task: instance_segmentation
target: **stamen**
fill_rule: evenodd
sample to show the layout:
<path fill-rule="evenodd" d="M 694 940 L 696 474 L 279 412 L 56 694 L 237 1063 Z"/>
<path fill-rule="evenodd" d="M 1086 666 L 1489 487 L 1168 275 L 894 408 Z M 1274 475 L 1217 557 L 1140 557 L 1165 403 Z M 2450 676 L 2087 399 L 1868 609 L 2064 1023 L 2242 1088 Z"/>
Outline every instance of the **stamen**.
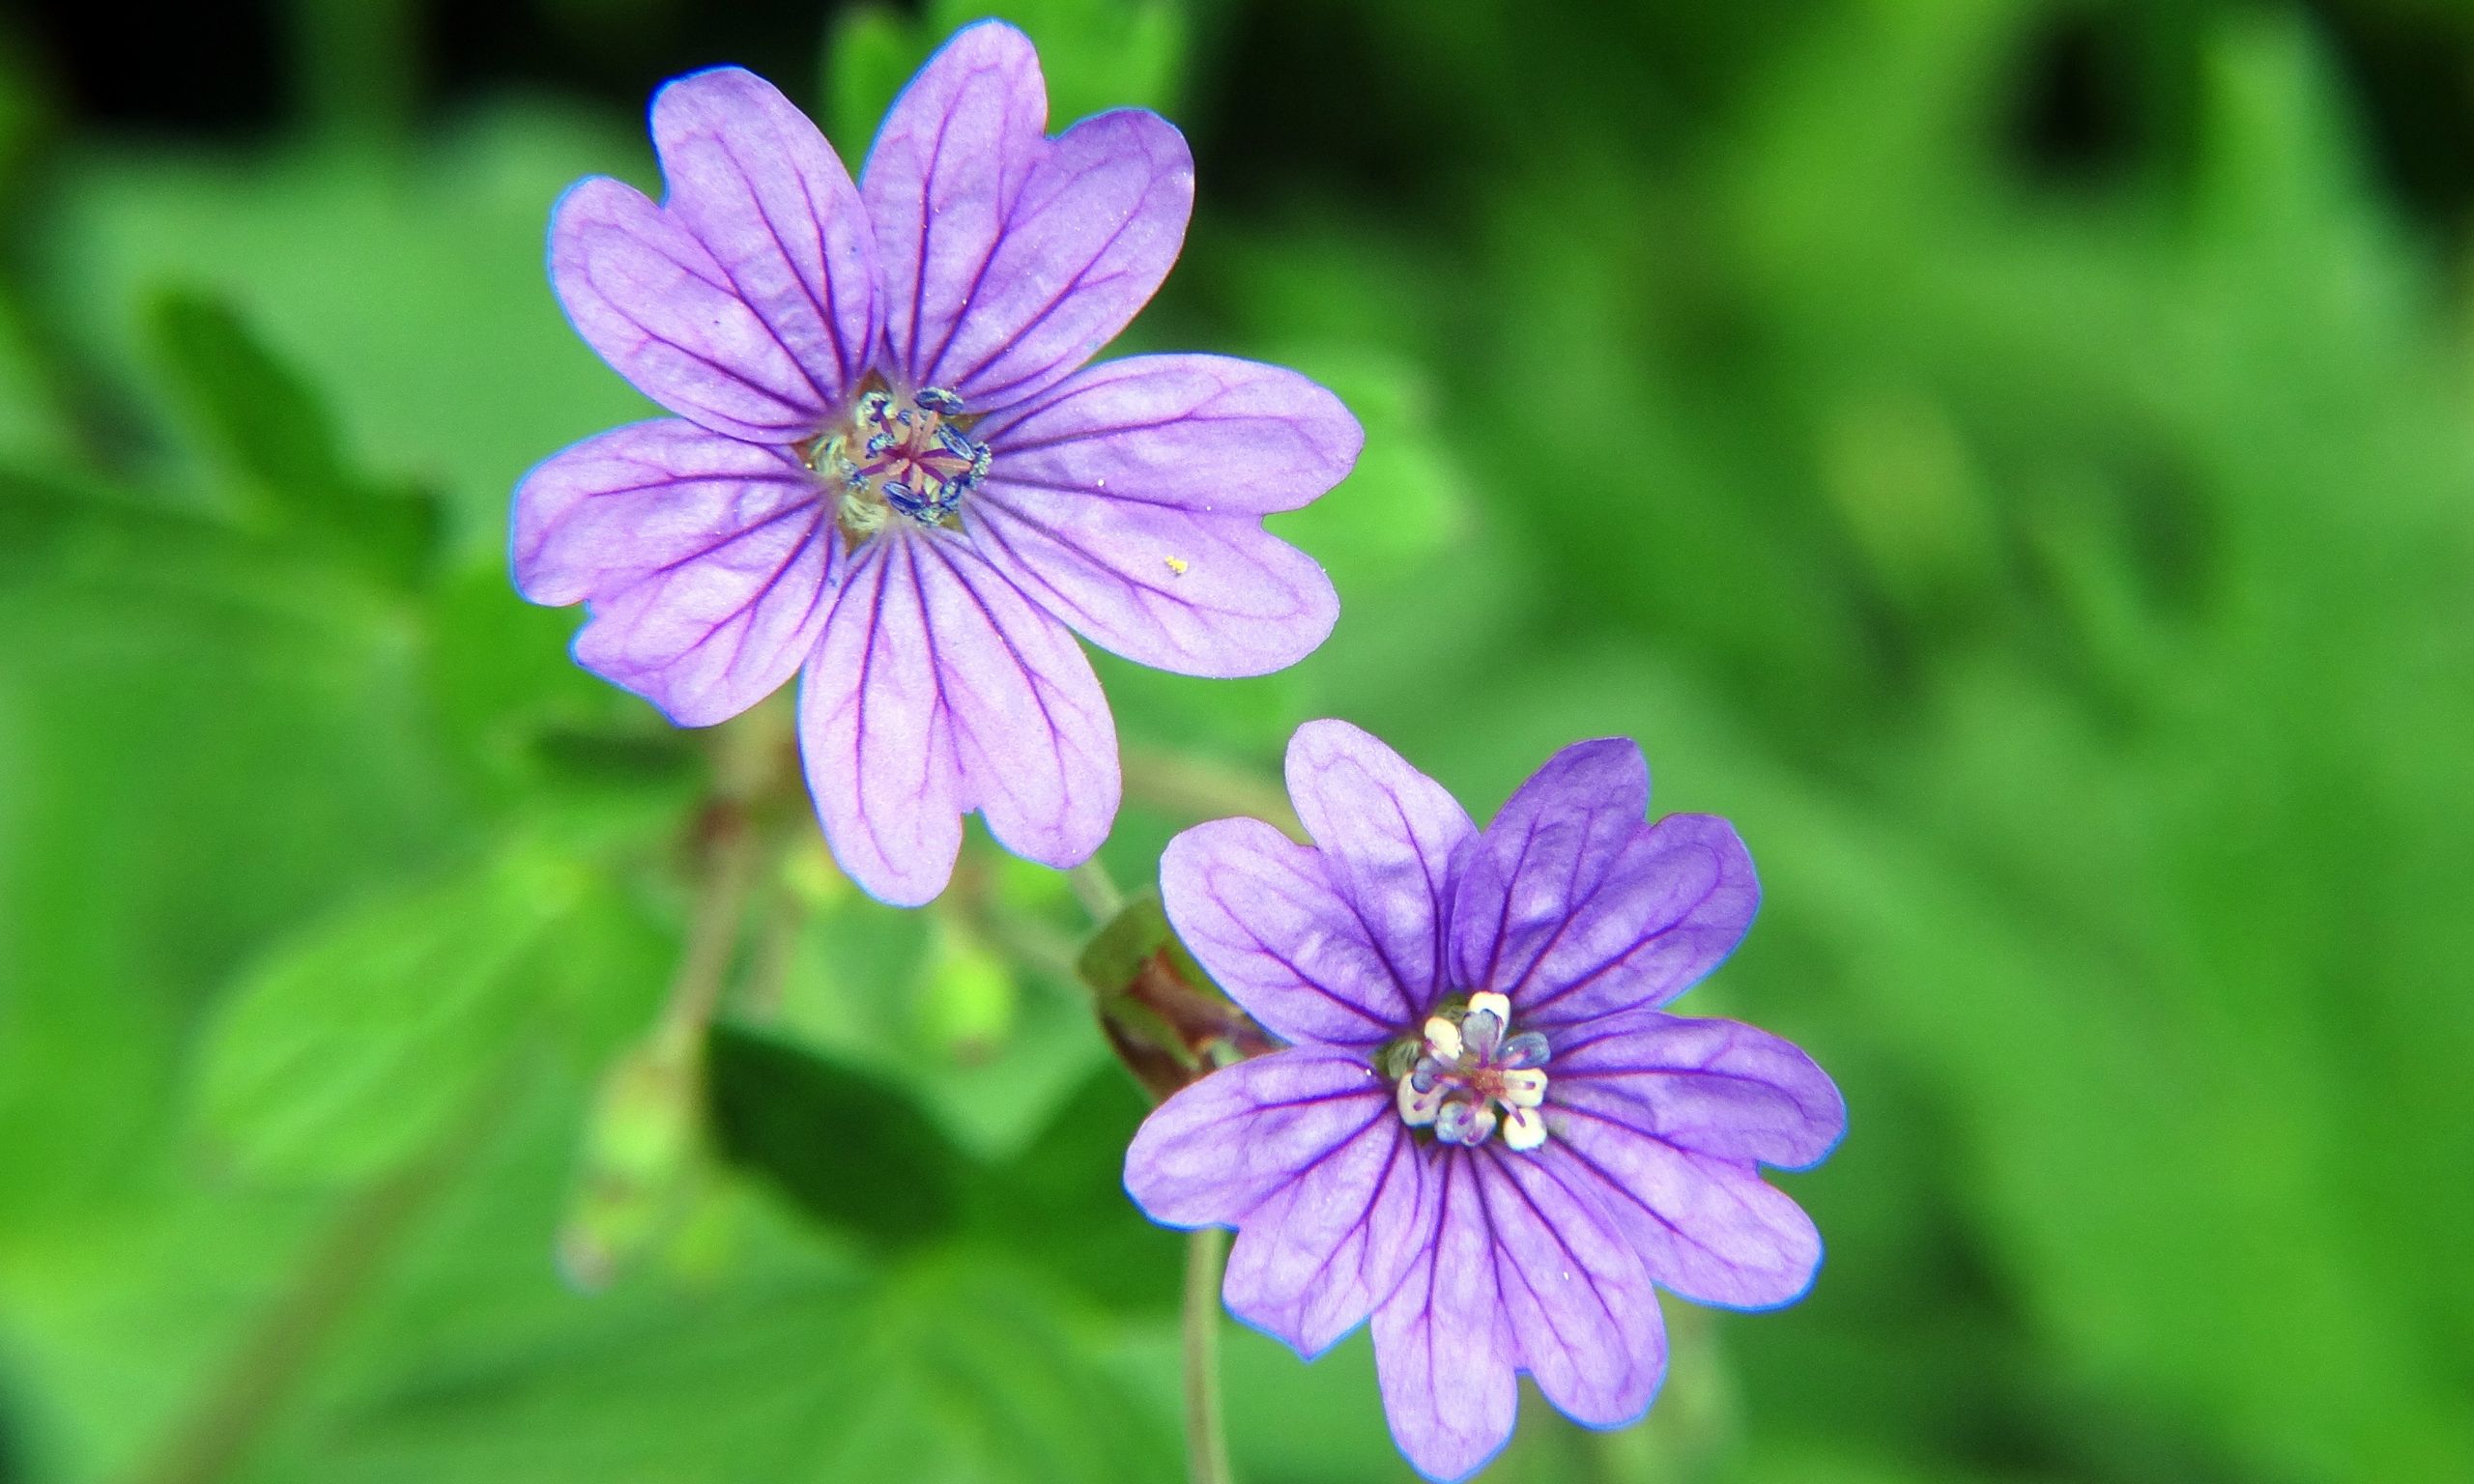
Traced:
<path fill-rule="evenodd" d="M 1550 1132 L 1542 1112 L 1550 1081 L 1546 1067 L 1551 1047 L 1543 1035 L 1534 1031 L 1510 1034 L 1511 1007 L 1507 995 L 1482 991 L 1463 1000 L 1450 999 L 1421 1026 L 1421 1040 L 1403 1039 L 1391 1044 L 1377 1060 L 1378 1069 L 1397 1078 L 1396 1099 L 1402 1122 L 1410 1127 L 1431 1127 L 1437 1141 L 1467 1147 L 1482 1144 L 1501 1127 L 1508 1148 L 1523 1152 L 1540 1147 Z"/>
<path fill-rule="evenodd" d="M 1546 1038 L 1540 1033 L 1532 1031 L 1513 1035 L 1505 1042 L 1496 1058 L 1499 1065 L 1509 1068 L 1541 1068 L 1548 1060 L 1549 1046 Z"/>
<path fill-rule="evenodd" d="M 1499 1119 L 1489 1103 L 1456 1099 L 1444 1103 L 1437 1116 L 1435 1129 L 1437 1138 L 1445 1142 L 1474 1147 L 1492 1135 Z"/>
<path fill-rule="evenodd" d="M 929 386 L 899 398 L 877 383 L 862 393 L 853 405 L 849 428 L 800 446 L 804 462 L 816 472 L 842 485 L 844 492 L 838 514 L 843 530 L 854 541 L 880 530 L 897 514 L 927 527 L 958 527 L 963 499 L 988 473 L 993 458 L 990 447 L 966 436 L 963 399 L 950 390 Z"/>
<path fill-rule="evenodd" d="M 1542 1104 L 1547 1085 L 1546 1072 L 1536 1070 L 1502 1070 L 1496 1076 L 1496 1098 L 1508 1105 L 1535 1108 Z"/>

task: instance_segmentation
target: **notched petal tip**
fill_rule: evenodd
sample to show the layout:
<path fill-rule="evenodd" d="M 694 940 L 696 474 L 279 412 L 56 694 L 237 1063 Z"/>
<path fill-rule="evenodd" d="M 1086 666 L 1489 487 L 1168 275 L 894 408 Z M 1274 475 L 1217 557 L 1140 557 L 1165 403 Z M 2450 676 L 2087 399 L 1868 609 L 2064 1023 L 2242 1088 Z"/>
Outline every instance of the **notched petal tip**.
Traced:
<path fill-rule="evenodd" d="M 758 310 L 744 300 L 705 242 L 635 187 L 609 177 L 591 177 L 567 189 L 552 212 L 548 256 L 553 289 L 573 328 L 605 361 L 647 397 L 715 433 L 756 443 L 782 445 L 814 430 L 827 406 L 818 382 Z"/>
<path fill-rule="evenodd" d="M 770 81 L 736 64 L 718 64 L 673 76 L 656 87 L 647 107 L 647 122 L 657 136 L 662 131 L 665 116 L 675 121 L 682 110 L 737 107 L 768 107 L 773 104 L 795 107 Z"/>
<path fill-rule="evenodd" d="M 943 531 L 882 537 L 861 547 L 832 606 L 802 684 L 802 752 L 809 783 L 836 858 L 870 894 L 901 905 L 917 905 L 942 891 L 960 846 L 962 814 L 976 809 L 1000 845 L 1023 857 L 1061 868 L 1084 861 L 1106 838 L 1119 803 L 1121 781 L 1114 726 L 1096 676 L 1070 634 L 979 559 L 962 539 Z"/>
<path fill-rule="evenodd" d="M 1259 819 L 1212 820 L 1179 833 L 1163 853 L 1160 877 L 1164 907 L 1180 939 L 1236 1002 L 1268 1029 L 1286 1040 L 1366 1049 L 1394 1037 L 1412 1012 L 1364 924 L 1332 882 L 1321 854 Z"/>

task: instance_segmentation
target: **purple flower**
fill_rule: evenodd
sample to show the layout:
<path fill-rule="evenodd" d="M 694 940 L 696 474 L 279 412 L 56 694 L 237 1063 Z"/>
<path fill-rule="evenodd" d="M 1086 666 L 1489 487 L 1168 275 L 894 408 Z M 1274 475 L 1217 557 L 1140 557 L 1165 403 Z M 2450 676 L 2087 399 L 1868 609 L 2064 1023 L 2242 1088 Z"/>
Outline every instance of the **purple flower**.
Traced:
<path fill-rule="evenodd" d="M 669 193 L 660 205 L 606 177 L 583 181 L 561 200 L 551 230 L 550 273 L 574 327 L 613 367 L 676 416 L 624 426 L 572 446 L 531 471 L 516 493 L 511 552 L 517 585 L 533 602 L 590 606 L 575 657 L 688 727 L 725 721 L 800 674 L 799 734 L 809 786 L 837 860 L 871 894 L 904 905 L 931 900 L 948 880 L 968 810 L 1014 852 L 1058 867 L 1085 860 L 1108 834 L 1120 795 L 1116 741 L 1106 699 L 1073 633 L 1141 664 L 1210 677 L 1261 674 L 1295 663 L 1329 634 L 1338 601 L 1320 566 L 1260 528 L 1262 515 L 1306 505 L 1349 471 L 1363 435 L 1336 397 L 1292 371 L 1226 357 L 1177 354 L 1084 365 L 1151 298 L 1179 251 L 1193 198 L 1192 158 L 1176 129 L 1144 110 L 1105 112 L 1048 138 L 1045 84 L 1028 39 L 992 21 L 964 29 L 913 79 L 885 119 L 857 187 L 815 126 L 764 81 L 736 68 L 695 72 L 657 93 L 650 121 Z"/>
<path fill-rule="evenodd" d="M 1554 756 L 1481 833 L 1442 788 L 1359 728 L 1325 720 L 1301 728 L 1287 752 L 1287 788 L 1316 845 L 1300 845 L 1256 819 L 1208 822 L 1173 840 L 1161 868 L 1165 908 L 1184 942 L 1242 1008 L 1291 1045 L 1213 1072 L 1154 1110 L 1128 1153 L 1126 1187 L 1156 1221 L 1237 1227 L 1223 1292 L 1233 1313 L 1312 1357 L 1370 1315 L 1385 1409 L 1403 1454 L 1429 1477 L 1453 1480 L 1477 1470 L 1510 1436 L 1519 1370 L 1574 1420 L 1605 1428 L 1640 1417 L 1662 1378 L 1666 1349 L 1653 1284 L 1699 1302 L 1752 1309 L 1791 1302 L 1809 1288 L 1822 1253 L 1815 1227 L 1757 1168 L 1817 1163 L 1844 1130 L 1844 1104 L 1830 1080 L 1792 1043 L 1734 1020 L 1683 1018 L 1660 1011 L 1733 951 L 1753 919 L 1759 892 L 1744 846 L 1724 819 L 1687 813 L 1646 824 L 1649 769 L 1629 739 L 1584 741 Z"/>

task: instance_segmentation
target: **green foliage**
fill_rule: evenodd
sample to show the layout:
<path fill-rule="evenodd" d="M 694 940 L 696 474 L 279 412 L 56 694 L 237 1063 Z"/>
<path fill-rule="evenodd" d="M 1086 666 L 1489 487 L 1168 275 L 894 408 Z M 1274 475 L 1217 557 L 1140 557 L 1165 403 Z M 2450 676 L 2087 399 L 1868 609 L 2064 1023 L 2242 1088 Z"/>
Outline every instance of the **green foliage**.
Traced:
<path fill-rule="evenodd" d="M 2423 26 L 2433 58 L 2462 61 L 2474 36 L 2414 8 L 2326 5 L 2320 27 L 2250 7 L 2033 3 L 1214 6 L 1055 0 L 1005 9 L 1041 43 L 1058 123 L 1117 103 L 1174 104 L 1201 157 L 1204 196 L 1188 255 L 1131 343 L 1278 358 L 1338 388 L 1369 436 L 1350 481 L 1278 528 L 1330 566 L 1345 604 L 1332 642 L 1291 673 L 1207 683 L 1100 661 L 1128 749 L 1129 804 L 1107 853 L 1136 904 L 1095 942 L 1063 884 L 972 838 L 952 896 L 922 915 L 877 908 L 831 872 L 793 784 L 740 779 L 733 738 L 676 731 L 566 658 L 576 615 L 524 607 L 503 573 L 505 498 L 530 462 L 646 407 L 573 339 L 541 280 L 541 229 L 559 189 L 597 170 L 650 184 L 640 100 L 399 107 L 388 26 L 336 27 L 316 128 L 206 152 L 48 121 L 42 77 L 0 61 L 0 179 L 17 221 L 0 274 L 0 1475 L 69 1484 L 192 1467 L 237 1395 L 233 1481 L 1172 1478 L 1178 1245 L 1123 1199 L 1120 1161 L 1146 1101 L 1104 1049 L 1085 971 L 1113 986 L 1165 931 L 1144 883 L 1171 831 L 1205 815 L 1276 812 L 1279 748 L 1297 720 L 1338 714 L 1381 731 L 1484 814 L 1548 751 L 1583 734 L 1642 737 L 1666 808 L 1735 816 L 1763 869 L 1766 913 L 1739 958 L 1681 1008 L 1748 1016 L 1807 1043 L 1848 1090 L 1855 1132 L 1825 1168 L 1786 1179 L 1831 1242 L 1816 1294 L 1779 1315 L 1673 1315 L 1677 1372 L 1645 1427 L 1601 1438 L 1557 1424 L 1535 1397 L 1494 1480 L 2436 1480 L 2474 1473 L 2472 1001 L 2474 535 L 2462 222 L 2395 153 L 2410 113 L 2365 28 Z M 1256 1481 L 1398 1478 L 1362 1336 L 1309 1369 L 1261 1336 L 1230 1334 L 1227 1383 L 1241 1473 Z M 846 12 L 826 48 L 827 126 L 855 165 L 886 100 L 968 7 Z M 721 964 L 722 1028 L 680 1044 L 665 1008 L 710 880 L 718 808 L 760 847 Z M 574 34 L 654 31 L 695 8 L 566 0 Z M 2118 127 L 2078 137 L 2053 91 Z"/>
<path fill-rule="evenodd" d="M 829 135 L 855 174 L 884 112 L 917 68 L 954 30 L 993 14 L 1022 29 L 1038 46 L 1050 95 L 1051 130 L 1115 106 L 1172 111 L 1184 63 L 1187 24 L 1183 11 L 1169 0 L 1028 0 L 994 10 L 971 0 L 931 0 L 915 20 L 875 4 L 860 5 L 838 19 L 824 58 L 823 88 Z"/>
<path fill-rule="evenodd" d="M 893 1245 L 913 1243 L 949 1231 L 958 1188 L 966 1176 L 961 1156 L 899 1089 L 774 1038 L 725 1025 L 715 1027 L 709 1045 L 712 1106 L 720 1147 L 730 1157 L 764 1175 L 778 1188 L 821 1222 Z"/>
<path fill-rule="evenodd" d="M 310 923 L 245 970 L 220 1005 L 199 1054 L 200 1108 L 207 1132 L 243 1171 L 255 1177 L 366 1178 L 429 1146 L 492 1078 L 504 1075 L 517 1032 L 544 998 L 543 957 L 587 885 L 577 865 L 519 843 L 500 857 L 436 885 L 387 896 Z"/>
<path fill-rule="evenodd" d="M 331 418 L 304 384 L 253 338 L 227 305 L 187 294 L 170 292 L 151 306 L 152 328 L 175 391 L 187 402 L 203 436 L 243 482 L 263 499 L 262 519 L 299 524 L 348 544 L 357 556 L 398 584 L 410 585 L 431 556 L 438 536 L 436 504 L 426 495 L 374 484 L 346 467 Z"/>

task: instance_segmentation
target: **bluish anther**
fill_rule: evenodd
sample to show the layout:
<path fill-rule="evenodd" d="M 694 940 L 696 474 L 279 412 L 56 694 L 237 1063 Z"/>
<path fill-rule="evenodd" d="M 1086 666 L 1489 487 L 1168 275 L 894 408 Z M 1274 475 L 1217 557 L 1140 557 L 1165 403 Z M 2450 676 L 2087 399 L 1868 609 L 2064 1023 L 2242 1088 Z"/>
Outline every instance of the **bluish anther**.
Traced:
<path fill-rule="evenodd" d="M 1442 1142 L 1475 1146 L 1491 1137 L 1500 1126 L 1508 1147 L 1524 1151 L 1539 1147 L 1548 1134 L 1540 1110 L 1547 1088 L 1548 1042 L 1538 1031 L 1510 1034 L 1510 1004 L 1501 993 L 1483 992 L 1472 995 L 1459 1017 L 1438 1013 L 1424 1023 L 1422 1053 L 1397 1081 L 1396 1099 L 1399 1115 L 1410 1127 L 1429 1127 Z"/>
<path fill-rule="evenodd" d="M 839 479 L 845 491 L 840 512 L 841 527 L 854 539 L 880 529 L 891 512 L 929 527 L 959 525 L 963 498 L 986 476 L 992 461 L 991 450 L 950 420 L 963 415 L 964 402 L 951 390 L 930 386 L 901 398 L 879 387 L 863 393 L 854 406 L 849 430 L 808 447 L 809 468 Z"/>

